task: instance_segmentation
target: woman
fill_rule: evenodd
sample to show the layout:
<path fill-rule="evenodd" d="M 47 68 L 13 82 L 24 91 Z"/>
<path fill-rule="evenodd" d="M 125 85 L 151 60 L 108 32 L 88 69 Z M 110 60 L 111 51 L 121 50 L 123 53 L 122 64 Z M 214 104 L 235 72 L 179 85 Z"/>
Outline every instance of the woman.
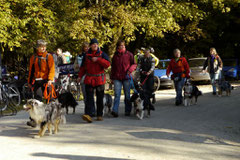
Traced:
<path fill-rule="evenodd" d="M 183 101 L 182 102 L 183 97 L 182 95 L 182 91 L 186 78 L 187 78 L 191 77 L 189 75 L 190 71 L 189 66 L 187 60 L 183 57 L 181 56 L 181 52 L 179 49 L 175 49 L 173 52 L 174 54 L 174 58 L 172 58 L 168 66 L 166 73 L 167 76 L 169 77 L 171 71 L 173 73 L 171 77 L 172 80 L 174 80 L 175 89 L 176 93 L 176 103 L 175 101 L 176 106 L 181 105 Z"/>
<path fill-rule="evenodd" d="M 125 105 L 125 116 L 130 116 L 131 108 L 132 108 L 130 100 L 130 84 L 129 77 L 131 73 L 135 70 L 137 65 L 136 65 L 133 54 L 130 52 L 126 50 L 125 43 L 124 41 L 119 41 L 117 44 L 117 49 L 112 59 L 111 75 L 110 78 L 111 80 L 114 84 L 114 102 L 113 109 L 112 113 L 113 117 L 118 117 L 118 109 L 120 101 L 121 91 L 123 85 L 123 88 L 125 97 L 124 101 Z"/>
<path fill-rule="evenodd" d="M 216 80 L 217 80 L 221 79 L 222 73 L 221 74 L 222 70 L 223 64 L 221 59 L 217 53 L 216 49 L 214 48 L 210 48 L 210 54 L 204 64 L 203 68 L 203 72 L 206 72 L 207 69 L 207 71 L 210 75 L 211 82 L 213 90 L 213 95 L 216 95 Z"/>

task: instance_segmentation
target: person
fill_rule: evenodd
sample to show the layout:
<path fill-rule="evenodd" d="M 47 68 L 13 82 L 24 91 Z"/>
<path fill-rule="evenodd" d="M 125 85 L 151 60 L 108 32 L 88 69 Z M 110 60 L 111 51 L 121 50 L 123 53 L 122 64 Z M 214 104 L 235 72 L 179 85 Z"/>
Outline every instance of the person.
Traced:
<path fill-rule="evenodd" d="M 54 82 L 56 82 L 57 78 L 58 80 L 60 69 L 58 67 L 58 57 L 56 53 L 50 53 L 53 57 L 54 61 L 55 71 Z"/>
<path fill-rule="evenodd" d="M 117 44 L 117 49 L 112 59 L 111 72 L 110 78 L 111 80 L 114 84 L 114 102 L 113 109 L 112 113 L 113 117 L 118 117 L 118 111 L 120 100 L 122 85 L 123 87 L 125 97 L 124 101 L 125 105 L 125 116 L 130 116 L 132 106 L 130 100 L 130 81 L 129 77 L 132 72 L 136 69 L 137 65 L 134 59 L 134 57 L 132 53 L 126 50 L 125 43 L 125 41 L 120 40 Z"/>
<path fill-rule="evenodd" d="M 41 39 L 40 38 L 37 42 L 36 52 L 35 54 L 31 56 L 30 61 L 29 68 L 29 72 L 28 83 L 31 88 L 33 88 L 34 96 L 35 99 L 42 101 L 43 93 L 45 88 L 44 85 L 45 84 L 51 85 L 53 83 L 55 72 L 55 68 L 53 56 L 46 51 L 46 48 L 47 42 Z M 27 122 L 27 125 L 34 127 L 36 126 L 36 122 L 33 121 L 33 120 L 29 120 L 31 121 Z"/>
<path fill-rule="evenodd" d="M 88 42 L 84 42 L 82 45 L 82 51 L 77 55 L 75 60 L 74 63 L 74 72 L 79 73 L 80 68 L 82 64 L 83 58 L 85 56 L 89 49 L 89 44 Z M 81 80 L 81 82 L 80 82 L 83 95 L 84 101 L 85 106 L 86 104 L 86 94 L 84 81 L 85 77 L 85 75 L 84 75 Z M 91 113 L 92 116 L 95 115 L 95 106 L 91 109 L 93 109 Z M 86 107 L 85 108 L 86 110 Z"/>
<path fill-rule="evenodd" d="M 216 81 L 222 78 L 221 75 L 222 77 L 222 69 L 223 65 L 222 61 L 215 48 L 210 48 L 210 54 L 207 58 L 207 59 L 204 64 L 203 67 L 202 73 L 203 71 L 205 74 L 206 70 L 207 70 L 207 71 L 210 75 L 211 82 L 213 90 L 213 95 L 216 95 Z"/>
<path fill-rule="evenodd" d="M 182 55 L 181 57 L 181 52 L 179 49 L 175 49 L 173 52 L 174 54 L 174 58 L 172 58 L 167 68 L 166 75 L 169 77 L 171 71 L 173 73 L 171 77 L 172 80 L 174 80 L 175 89 L 176 93 L 176 101 L 175 103 L 178 107 L 178 105 L 182 104 L 183 100 L 182 99 L 182 91 L 186 78 L 190 78 L 189 74 L 190 72 L 189 66 L 187 61 Z"/>
<path fill-rule="evenodd" d="M 87 52 L 83 58 L 82 64 L 80 68 L 78 82 L 80 82 L 83 76 L 86 75 L 84 80 L 85 86 L 86 96 L 86 100 L 85 113 L 82 117 L 83 120 L 88 122 L 91 123 L 92 121 L 92 112 L 94 105 L 94 90 L 96 90 L 96 94 L 97 100 L 96 99 L 97 113 L 97 120 L 102 122 L 103 118 L 102 119 L 103 111 L 103 105 L 104 89 L 104 85 L 106 82 L 106 77 L 104 71 L 104 69 L 106 69 L 110 66 L 110 62 L 107 54 L 99 49 L 99 44 L 97 40 L 98 39 L 93 38 L 90 43 L 90 48 Z"/>
<path fill-rule="evenodd" d="M 67 63 L 66 59 L 67 58 L 63 55 L 62 50 L 61 48 L 57 48 L 57 52 L 56 53 L 58 57 L 58 65 L 66 64 Z"/>
<path fill-rule="evenodd" d="M 152 98 L 154 90 L 154 75 L 155 63 L 155 59 L 151 56 L 150 51 L 150 49 L 145 49 L 144 54 L 145 55 L 140 56 L 139 59 L 137 68 L 137 72 L 139 72 L 140 77 L 140 81 L 143 86 L 144 96 L 144 100 L 143 107 L 144 105 L 144 110 L 148 108 L 148 106 L 151 110 L 155 110 L 155 109 L 150 100 L 150 98 Z"/>

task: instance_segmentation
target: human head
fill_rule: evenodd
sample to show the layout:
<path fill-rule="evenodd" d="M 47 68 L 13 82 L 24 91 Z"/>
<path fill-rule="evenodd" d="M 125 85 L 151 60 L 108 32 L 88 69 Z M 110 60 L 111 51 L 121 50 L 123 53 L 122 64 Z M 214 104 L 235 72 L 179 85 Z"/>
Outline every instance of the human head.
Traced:
<path fill-rule="evenodd" d="M 117 49 L 120 50 L 125 50 L 126 49 L 125 46 L 125 41 L 121 40 L 119 40 L 117 44 Z"/>
<path fill-rule="evenodd" d="M 181 55 L 181 51 L 178 49 L 174 49 L 173 54 L 174 52 L 174 57 L 177 58 L 179 58 Z"/>
<path fill-rule="evenodd" d="M 94 39 L 91 39 L 90 43 L 90 47 L 92 51 L 97 51 L 99 43 L 98 42 L 96 38 L 92 38 Z"/>
<path fill-rule="evenodd" d="M 211 49 L 210 47 L 210 55 L 217 55 L 217 53 L 216 49 L 212 47 Z"/>
<path fill-rule="evenodd" d="M 150 55 L 150 49 L 146 48 L 148 49 L 145 49 L 144 54 L 145 57 L 149 57 Z"/>
<path fill-rule="evenodd" d="M 83 42 L 82 47 L 82 52 L 86 52 L 85 53 L 88 51 L 89 47 L 89 43 L 87 42 Z"/>
<path fill-rule="evenodd" d="M 39 53 L 43 53 L 47 50 L 46 49 L 47 42 L 41 39 L 40 39 L 38 40 L 37 41 L 37 52 Z"/>
<path fill-rule="evenodd" d="M 62 53 L 62 49 L 61 48 L 57 48 L 57 55 L 63 54 Z"/>

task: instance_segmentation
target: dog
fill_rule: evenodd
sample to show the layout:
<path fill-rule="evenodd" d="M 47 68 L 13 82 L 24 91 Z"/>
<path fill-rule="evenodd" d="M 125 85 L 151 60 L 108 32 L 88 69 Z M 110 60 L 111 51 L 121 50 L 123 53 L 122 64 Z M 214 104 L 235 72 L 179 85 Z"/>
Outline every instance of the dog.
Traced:
<path fill-rule="evenodd" d="M 198 88 L 198 87 L 192 84 L 190 80 L 186 80 L 185 84 L 183 88 L 184 92 L 184 106 L 191 106 L 193 103 L 193 98 L 195 98 L 195 100 L 194 104 L 197 104 L 197 100 L 200 95 L 202 95 L 202 93 Z"/>
<path fill-rule="evenodd" d="M 112 100 L 112 96 L 108 94 L 104 94 L 103 103 L 104 107 L 103 112 L 103 117 L 107 112 L 108 117 L 111 113 L 112 109 L 112 105 L 113 101 Z"/>
<path fill-rule="evenodd" d="M 227 96 L 230 96 L 231 94 L 231 90 L 234 89 L 229 82 L 223 79 L 221 80 L 219 80 L 217 84 L 218 92 L 218 96 L 221 97 L 223 92 L 224 91 L 225 91 Z"/>
<path fill-rule="evenodd" d="M 32 119 L 39 125 L 40 123 L 40 129 L 38 135 L 35 135 L 34 138 L 39 138 L 43 136 L 48 128 L 49 134 L 50 135 L 52 135 L 52 126 L 54 126 L 54 130 L 53 132 L 55 135 L 58 131 L 59 133 L 59 124 L 62 123 L 66 123 L 66 120 L 65 115 L 60 103 L 53 101 L 48 104 L 44 104 L 44 103 L 38 100 L 34 99 L 29 99 L 25 105 L 23 107 L 25 110 L 29 112 L 31 119 Z"/>
<path fill-rule="evenodd" d="M 68 108 L 69 106 L 73 108 L 73 114 L 75 114 L 75 109 L 78 104 L 73 96 L 71 92 L 64 92 L 66 93 L 61 93 L 57 98 L 59 102 L 60 103 L 62 104 L 62 108 L 66 108 L 66 112 L 68 115 Z"/>

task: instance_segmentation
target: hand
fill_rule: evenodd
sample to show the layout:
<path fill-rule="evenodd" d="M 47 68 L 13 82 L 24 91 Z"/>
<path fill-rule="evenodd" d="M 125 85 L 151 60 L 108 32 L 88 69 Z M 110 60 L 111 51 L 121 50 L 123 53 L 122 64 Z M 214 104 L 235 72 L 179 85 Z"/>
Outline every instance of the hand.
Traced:
<path fill-rule="evenodd" d="M 95 62 L 98 60 L 98 57 L 92 57 L 92 61 Z"/>
<path fill-rule="evenodd" d="M 146 75 L 150 75 L 151 73 L 152 72 L 147 72 Z"/>
<path fill-rule="evenodd" d="M 202 70 L 202 73 L 206 73 L 206 70 Z"/>
<path fill-rule="evenodd" d="M 52 83 L 52 81 L 48 81 L 48 85 L 51 85 Z"/>
<path fill-rule="evenodd" d="M 81 83 L 80 82 L 82 78 L 78 77 L 77 79 L 77 83 Z"/>
<path fill-rule="evenodd" d="M 170 75 L 171 74 L 167 74 L 168 79 Z"/>

